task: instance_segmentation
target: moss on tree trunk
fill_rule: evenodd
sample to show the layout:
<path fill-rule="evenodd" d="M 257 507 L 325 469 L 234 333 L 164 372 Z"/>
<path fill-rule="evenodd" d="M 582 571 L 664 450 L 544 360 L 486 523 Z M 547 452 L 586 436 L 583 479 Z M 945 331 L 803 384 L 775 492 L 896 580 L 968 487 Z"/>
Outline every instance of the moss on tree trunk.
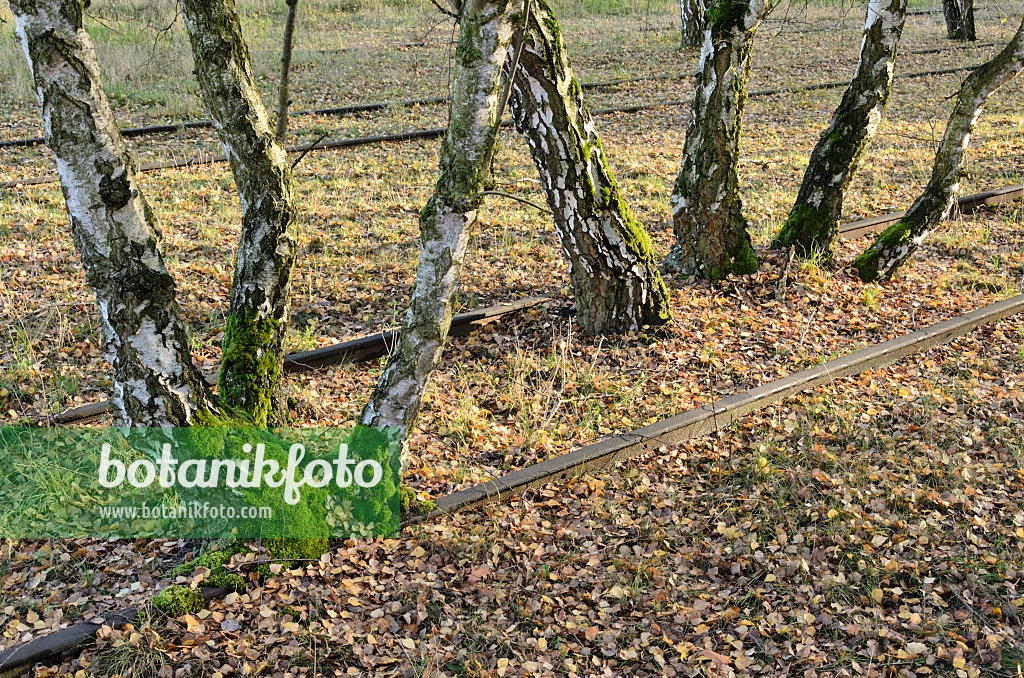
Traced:
<path fill-rule="evenodd" d="M 182 9 L 192 48 L 197 79 L 231 167 L 240 198 L 242 214 L 242 228 L 223 343 L 224 351 L 220 377 L 221 399 L 260 426 L 281 423 L 285 410 L 279 386 L 283 367 L 283 338 L 288 324 L 290 284 L 296 256 L 297 220 L 293 194 L 293 175 L 287 156 L 272 127 L 253 80 L 248 51 L 233 0 L 183 0 Z"/>
<path fill-rule="evenodd" d="M 402 326 L 400 338 L 377 385 L 361 415 L 361 424 L 398 427 L 403 432 L 402 471 L 407 469 L 410 461 L 405 440 L 419 413 L 424 389 L 440 358 L 450 325 L 471 227 L 475 221 L 479 194 L 489 179 L 495 127 L 500 121 L 501 74 L 511 40 L 510 12 L 522 10 L 522 5 L 502 0 L 468 0 L 461 6 L 460 33 L 455 59 L 448 130 L 441 146 L 438 178 L 433 195 L 420 214 L 421 252 L 410 304 Z"/>
<path fill-rule="evenodd" d="M 773 243 L 774 247 L 794 247 L 798 255 L 805 257 L 821 254 L 829 261 L 834 258 L 834 242 L 837 236 L 845 193 L 881 120 L 891 91 L 896 51 L 906 18 L 907 0 L 873 0 L 869 3 L 858 67 L 828 125 L 811 154 L 796 201 L 786 222 Z"/>
<path fill-rule="evenodd" d="M 558 236 L 569 265 L 569 275 L 576 302 L 579 325 L 587 335 L 612 334 L 663 324 L 670 319 L 667 290 L 658 272 L 649 237 L 641 224 L 631 214 L 604 156 L 601 143 L 568 60 L 556 18 L 543 0 L 533 0 L 535 8 L 531 14 L 524 48 L 513 80 L 511 110 L 518 130 L 525 135 L 554 217 Z"/>
<path fill-rule="evenodd" d="M 930 181 L 925 189 L 900 221 L 886 229 L 867 250 L 855 260 L 854 265 L 860 278 L 866 282 L 889 279 L 906 260 L 913 254 L 924 240 L 948 216 L 959 190 L 959 182 L 963 172 L 963 161 L 973 130 L 985 104 L 991 95 L 1024 68 L 1024 19 L 1017 32 L 1008 45 L 994 58 L 970 74 L 963 83 L 936 154 Z"/>
<path fill-rule="evenodd" d="M 737 171 L 743 111 L 747 95 L 751 50 L 754 34 L 766 11 L 765 0 L 742 1 L 718 0 L 708 8 L 690 121 L 687 127 L 683 161 L 672 196 L 673 226 L 676 241 L 665 263 L 668 268 L 717 280 L 731 273 L 750 273 L 757 270 L 758 260 L 752 248 L 742 208 Z"/>
<path fill-rule="evenodd" d="M 83 25 L 84 3 L 79 0 L 13 0 L 10 4 L 16 20 L 16 33 L 27 55 L 44 121 L 48 144 L 56 158 L 75 245 L 81 257 L 89 284 L 96 294 L 104 337 L 104 354 L 114 369 L 112 402 L 116 424 L 153 427 L 188 426 L 215 407 L 214 400 L 191 358 L 185 326 L 179 317 L 174 280 L 164 264 L 160 233 L 137 184 L 134 165 L 119 133 L 105 97 L 94 47 Z"/>

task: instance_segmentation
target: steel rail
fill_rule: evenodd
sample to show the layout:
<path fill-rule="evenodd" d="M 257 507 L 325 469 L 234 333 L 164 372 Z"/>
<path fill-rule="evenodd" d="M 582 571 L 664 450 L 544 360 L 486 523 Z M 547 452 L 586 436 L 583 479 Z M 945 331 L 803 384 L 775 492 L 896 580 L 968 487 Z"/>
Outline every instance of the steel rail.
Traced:
<path fill-rule="evenodd" d="M 450 97 L 442 96 L 384 102 L 374 102 L 322 108 L 301 110 L 290 114 L 294 116 L 313 115 L 333 116 L 375 112 L 403 106 L 433 105 L 447 102 Z M 212 120 L 194 120 L 148 126 L 127 128 L 120 130 L 122 137 L 129 138 L 176 132 L 188 129 L 209 128 L 213 126 Z M 615 79 L 584 83 L 580 86 L 585 89 L 597 89 L 622 84 L 639 82 L 676 80 L 691 77 L 693 73 L 673 73 L 667 74 Z M 969 44 L 948 46 L 911 51 L 907 54 L 929 54 L 947 51 L 978 48 L 995 46 L 1000 43 L 971 43 Z M 0 140 L 0 148 L 25 147 L 45 144 L 45 137 L 24 138 Z"/>
<path fill-rule="evenodd" d="M 521 495 L 526 490 L 578 476 L 583 473 L 604 470 L 618 462 L 641 454 L 657 452 L 663 447 L 728 428 L 738 418 L 786 398 L 844 377 L 887 366 L 903 358 L 952 341 L 980 326 L 1024 311 L 1024 293 L 931 326 L 851 353 L 816 366 L 625 433 L 615 435 L 565 454 L 508 473 L 500 477 L 435 499 L 437 509 L 422 517 L 412 517 L 403 522 L 403 527 L 476 506 L 488 501 Z"/>
<path fill-rule="evenodd" d="M 311 371 L 327 366 L 370 360 L 390 352 L 397 342 L 400 332 L 397 328 L 307 351 L 288 354 L 284 360 L 284 370 L 289 373 Z M 456 315 L 452 320 L 449 336 L 464 336 L 504 316 L 550 301 L 550 297 L 538 296 L 518 300 Z M 54 415 L 41 418 L 38 423 L 45 425 L 65 425 L 85 422 L 102 416 L 110 411 L 109 399 L 69 409 Z M 207 381 L 212 385 L 216 383 L 216 377 L 207 375 Z"/>
<path fill-rule="evenodd" d="M 446 128 L 430 128 L 432 129 L 413 130 L 391 134 L 338 140 L 327 142 L 287 146 L 285 150 L 289 153 L 300 153 L 381 143 L 438 138 L 446 133 Z M 147 172 L 165 169 L 194 167 L 227 162 L 226 155 L 196 156 L 188 159 L 144 164 L 137 167 L 136 172 Z M 748 99 L 798 92 L 840 88 L 849 85 L 848 81 L 834 81 L 791 87 L 782 87 L 748 92 Z M 688 99 L 656 102 L 591 110 L 593 116 L 617 113 L 629 113 L 657 108 L 687 106 L 692 102 Z M 56 183 L 60 180 L 55 174 L 38 177 L 0 182 L 0 188 L 10 189 L 33 185 Z M 909 79 L 977 70 L 980 64 L 962 67 L 924 71 L 899 76 L 895 79 Z M 510 120 L 502 121 L 502 128 L 513 125 Z M 607 84 L 615 84 L 613 80 Z M 663 76 L 650 76 L 656 78 Z"/>
<path fill-rule="evenodd" d="M 744 391 L 629 432 L 615 435 L 565 454 L 513 471 L 495 479 L 437 498 L 435 510 L 426 515 L 409 517 L 400 524 L 402 529 L 487 503 L 522 496 L 527 490 L 576 477 L 583 473 L 604 471 L 619 462 L 642 454 L 657 453 L 664 447 L 727 428 L 738 418 L 789 397 L 847 376 L 852 376 L 889 365 L 903 358 L 952 341 L 981 326 L 1024 311 L 1024 295 L 1018 295 L 974 311 L 852 353 L 749 390 Z M 100 629 L 99 623 L 79 622 L 69 627 L 0 652 L 0 678 L 13 678 L 35 664 L 66 656 L 90 641 Z M 148 602 L 104 615 L 104 621 L 109 618 L 126 623 L 134 620 L 140 612 L 150 608 Z M 203 588 L 204 603 L 227 594 L 229 589 Z"/>

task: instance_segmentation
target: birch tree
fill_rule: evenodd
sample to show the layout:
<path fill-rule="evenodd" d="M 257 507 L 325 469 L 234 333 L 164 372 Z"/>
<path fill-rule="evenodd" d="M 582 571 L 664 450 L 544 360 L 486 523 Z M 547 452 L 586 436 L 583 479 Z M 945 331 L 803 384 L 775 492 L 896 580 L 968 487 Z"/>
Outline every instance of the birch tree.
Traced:
<path fill-rule="evenodd" d="M 683 161 L 671 199 L 675 243 L 665 263 L 667 267 L 689 274 L 718 280 L 730 273 L 750 273 L 757 270 L 758 260 L 753 250 L 743 214 L 737 174 L 743 109 L 746 101 L 753 40 L 757 28 L 768 11 L 766 0 L 718 0 L 708 8 L 690 120 L 687 127 Z"/>
<path fill-rule="evenodd" d="M 402 470 L 408 469 L 409 459 L 405 439 L 420 410 L 424 388 L 438 362 L 449 330 L 469 237 L 483 198 L 481 194 L 489 180 L 494 147 L 501 114 L 502 69 L 512 40 L 514 17 L 521 18 L 523 3 L 504 0 L 465 0 L 459 9 L 460 34 L 453 67 L 449 125 L 440 150 L 439 175 L 433 195 L 420 213 L 421 252 L 410 302 L 397 344 L 375 389 L 361 415 L 362 425 L 398 427 L 403 433 Z"/>
<path fill-rule="evenodd" d="M 927 236 L 947 218 L 959 190 L 959 181 L 963 174 L 963 161 L 975 126 L 984 106 L 993 93 L 1024 69 L 1024 19 L 1013 38 L 1003 50 L 991 60 L 970 74 L 961 87 L 936 154 L 929 183 L 900 221 L 886 229 L 869 248 L 855 260 L 854 265 L 860 278 L 865 282 L 890 279 L 898 269 L 917 249 Z"/>
<path fill-rule="evenodd" d="M 648 233 L 632 215 L 608 165 L 598 135 L 582 97 L 582 89 L 573 74 L 555 16 L 544 0 L 531 0 L 535 8 L 529 18 L 525 45 L 513 78 L 511 110 L 518 130 L 526 137 L 555 220 L 556 231 L 569 266 L 569 275 L 576 303 L 578 324 L 587 335 L 614 334 L 663 324 L 669 320 L 668 294 L 658 271 Z"/>
<path fill-rule="evenodd" d="M 134 164 L 116 126 L 103 89 L 93 44 L 83 25 L 83 0 L 11 0 L 10 4 L 16 23 L 15 31 L 27 57 L 42 114 L 47 142 L 55 157 L 71 225 L 73 239 L 84 266 L 88 283 L 95 292 L 103 330 L 104 354 L 113 368 L 111 401 L 116 424 L 155 427 L 190 426 L 217 409 L 200 371 L 194 366 L 176 300 L 174 279 L 164 264 L 161 239 L 153 214 L 139 190 Z"/>
<path fill-rule="evenodd" d="M 796 200 L 786 222 L 772 244 L 776 247 L 794 247 L 799 256 L 821 255 L 832 261 L 844 197 L 871 140 L 881 120 L 892 89 L 894 66 L 897 48 L 906 18 L 907 0 L 871 0 L 868 5 L 859 62 L 854 75 L 828 125 L 813 150 Z"/>
<path fill-rule="evenodd" d="M 258 426 L 279 424 L 285 409 L 280 390 L 284 354 L 283 339 L 288 324 L 290 286 L 297 250 L 297 219 L 294 205 L 292 170 L 253 81 L 248 50 L 233 0 L 183 0 L 181 5 L 192 48 L 196 75 L 226 155 L 239 193 L 242 215 L 242 227 L 224 332 L 219 391 L 222 402 L 246 415 Z"/>
<path fill-rule="evenodd" d="M 701 47 L 705 26 L 705 17 L 706 9 L 704 0 L 680 0 L 681 32 L 681 48 L 697 48 Z"/>
<path fill-rule="evenodd" d="M 977 41 L 974 13 L 974 0 L 942 0 L 942 6 L 948 38 L 953 40 L 968 41 Z"/>

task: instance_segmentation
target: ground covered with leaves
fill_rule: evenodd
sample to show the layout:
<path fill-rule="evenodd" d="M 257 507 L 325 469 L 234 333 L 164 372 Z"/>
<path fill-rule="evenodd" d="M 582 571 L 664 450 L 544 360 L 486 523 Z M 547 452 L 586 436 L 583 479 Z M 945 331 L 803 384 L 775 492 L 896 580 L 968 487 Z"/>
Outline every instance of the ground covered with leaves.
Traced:
<path fill-rule="evenodd" d="M 37 673 L 164 675 L 377 673 L 381 675 L 886 675 L 1015 676 L 1023 659 L 1024 445 L 1024 321 L 1012 318 L 884 370 L 837 382 L 735 422 L 729 431 L 516 500 L 422 525 L 394 539 L 345 543 L 318 563 L 250 578 L 248 588 L 191 617 L 144 619 L 132 628 L 104 629 L 98 646 L 78 659 Z M 828 270 L 810 262 L 794 266 L 784 295 L 775 294 L 782 263 L 763 248 L 788 213 L 811 148 L 842 93 L 836 89 L 751 98 L 745 114 L 741 184 L 762 269 L 716 286 L 669 276 L 674 322 L 664 337 L 582 338 L 572 325 L 572 293 L 547 215 L 498 198 L 482 214 L 464 274 L 463 309 L 541 294 L 554 301 L 451 342 L 412 437 L 409 482 L 422 499 L 439 496 L 1024 291 L 1024 239 L 1020 201 L 952 220 L 890 285 L 862 285 L 846 269 Z M 289 349 L 310 348 L 393 326 L 404 309 L 418 251 L 416 216 L 436 178 L 436 140 L 309 154 L 298 167 L 304 255 L 297 268 Z M 26 187 L 0 192 L 0 344 L 0 410 L 8 423 L 104 398 L 109 385 L 95 310 L 73 249 L 58 186 Z M 5 542 L 0 547 L 0 648 L 152 596 L 183 547 L 175 542 Z M 158 216 L 198 364 L 214 374 L 238 230 L 237 195 L 225 167 L 143 174 L 142 188 Z M 313 46 L 356 45 L 364 51 L 311 53 L 298 61 L 295 108 L 436 95 L 446 89 L 447 37 L 435 29 L 430 48 L 372 49 L 417 39 L 408 16 L 377 6 L 338 15 L 323 10 Z M 897 80 L 890 108 L 846 203 L 849 220 L 907 207 L 923 186 L 961 74 Z M 682 154 L 686 105 L 597 118 L 603 145 L 625 195 L 662 257 L 671 243 L 667 200 Z M 567 10 L 565 33 L 581 81 L 694 70 L 695 54 L 676 51 L 671 8 L 619 18 Z M 767 24 L 756 49 L 752 90 L 848 78 L 855 62 L 863 18 L 857 10 L 816 10 L 790 24 Z M 1021 83 L 1015 80 L 992 98 L 973 143 L 963 193 L 1022 182 Z M 286 384 L 297 423 L 349 425 L 374 386 L 381 365 L 364 363 L 291 376 Z M 126 68 L 107 75 L 122 125 L 204 116 L 186 76 Z M 948 48 L 940 15 L 909 18 L 897 74 L 978 63 L 999 47 Z M 402 107 L 374 116 L 295 119 L 295 141 L 443 125 L 444 107 Z M 37 135 L 38 115 L 4 45 L 2 135 Z M 689 79 L 623 84 L 587 92 L 592 107 L 691 98 Z M 132 141 L 142 162 L 220 152 L 212 133 L 187 132 Z M 497 165 L 502 188 L 543 203 L 525 145 L 506 134 Z M 0 181 L 53 172 L 45 149 L 3 150 Z M 980 43 L 1006 42 L 1015 27 L 1004 6 L 979 15 Z M 275 37 L 255 40 L 256 68 L 272 101 Z M 100 57 L 143 58 L 111 33 L 98 37 Z M 36 506 L 65 500 L 69 489 L 40 475 Z M 254 5 L 246 19 L 254 35 L 277 19 Z M 847 265 L 870 240 L 841 245 L 838 260 Z M 96 24 L 137 25 L 99 12 Z M 181 49 L 180 27 L 166 39 Z"/>

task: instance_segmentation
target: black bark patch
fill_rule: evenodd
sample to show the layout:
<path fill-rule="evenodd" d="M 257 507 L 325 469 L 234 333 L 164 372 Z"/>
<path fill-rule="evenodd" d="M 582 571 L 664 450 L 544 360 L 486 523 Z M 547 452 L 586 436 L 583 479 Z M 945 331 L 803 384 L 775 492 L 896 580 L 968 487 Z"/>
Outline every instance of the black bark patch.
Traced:
<path fill-rule="evenodd" d="M 120 167 L 120 173 L 115 177 L 109 172 L 104 172 L 100 180 L 99 187 L 100 198 L 105 206 L 112 210 L 117 210 L 122 208 L 129 203 L 133 195 L 127 175 Z"/>

